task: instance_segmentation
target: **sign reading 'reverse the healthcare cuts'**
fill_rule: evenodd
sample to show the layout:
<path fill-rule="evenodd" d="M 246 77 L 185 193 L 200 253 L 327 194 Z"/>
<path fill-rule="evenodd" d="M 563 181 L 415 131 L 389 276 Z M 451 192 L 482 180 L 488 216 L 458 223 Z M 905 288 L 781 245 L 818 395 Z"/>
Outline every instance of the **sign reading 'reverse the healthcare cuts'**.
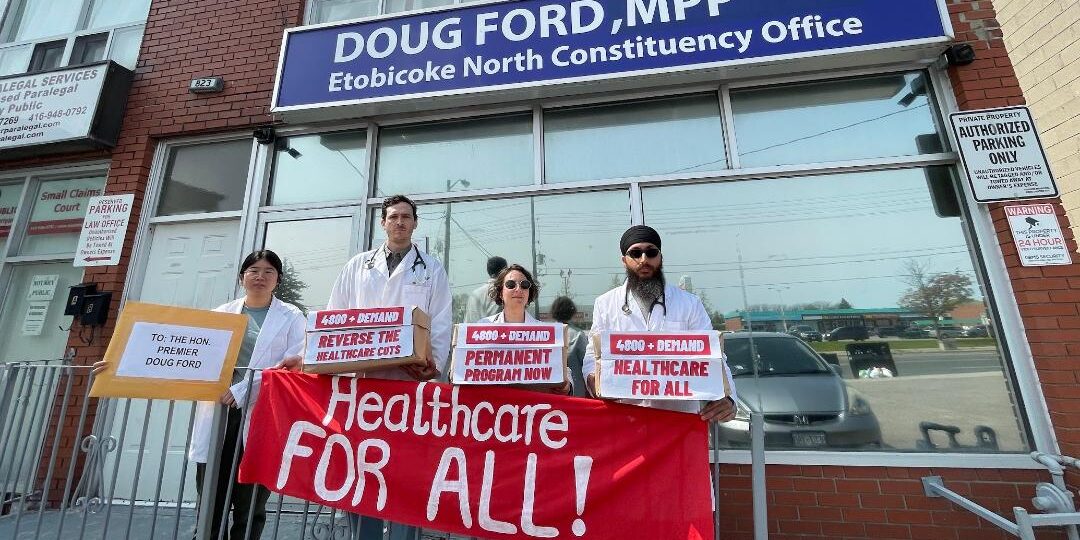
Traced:
<path fill-rule="evenodd" d="M 976 201 L 980 202 L 1055 197 L 1059 194 L 1029 110 L 1024 106 L 953 113 L 950 117 L 960 154 Z"/>
<path fill-rule="evenodd" d="M 486 2 L 479 5 L 286 30 L 273 106 L 276 112 L 334 105 L 352 104 L 687 71 L 869 50 L 948 42 L 952 34 L 943 0 L 933 0 L 820 2 L 811 0 L 524 0 L 512 2 Z"/>
<path fill-rule="evenodd" d="M 599 392 L 602 397 L 611 398 L 682 400 L 717 400 L 730 393 L 721 343 L 717 332 L 603 332 L 599 337 L 600 358 L 597 362 L 599 377 Z"/>
<path fill-rule="evenodd" d="M 108 65 L 108 64 L 8 78 L 0 80 L 0 149 L 62 141 L 87 137 L 91 130 Z"/>

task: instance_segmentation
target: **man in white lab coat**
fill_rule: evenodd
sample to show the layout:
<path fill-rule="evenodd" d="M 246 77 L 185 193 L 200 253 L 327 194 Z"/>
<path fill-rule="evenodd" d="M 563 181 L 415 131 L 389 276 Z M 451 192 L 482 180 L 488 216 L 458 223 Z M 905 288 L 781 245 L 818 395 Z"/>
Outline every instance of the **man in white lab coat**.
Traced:
<path fill-rule="evenodd" d="M 595 334 L 606 331 L 713 331 L 711 320 L 699 297 L 665 281 L 660 236 L 653 228 L 638 224 L 625 231 L 620 242 L 621 259 L 626 271 L 626 283 L 607 292 L 595 300 L 591 332 Z M 725 422 L 735 417 L 734 395 L 716 401 L 705 403 L 696 401 L 652 399 L 619 401 L 637 405 L 700 414 L 704 420 Z M 595 390 L 596 359 L 593 341 L 588 341 L 582 371 L 590 392 Z M 734 384 L 728 372 L 730 390 L 734 392 Z"/>
<path fill-rule="evenodd" d="M 445 373 L 450 348 L 452 321 L 451 292 L 446 273 L 441 263 L 411 242 L 418 220 L 415 203 L 403 195 L 395 195 L 385 199 L 382 206 L 380 223 L 386 234 L 386 241 L 375 249 L 355 255 L 344 267 L 333 287 L 327 309 L 337 309 L 416 305 L 431 317 L 432 360 L 426 365 L 411 365 L 367 372 L 361 376 L 374 378 L 423 381 L 435 378 Z M 359 525 L 359 534 L 354 530 L 349 537 L 364 540 L 382 539 L 384 523 L 381 519 L 350 514 L 350 521 L 354 529 Z M 419 537 L 418 528 L 397 523 L 389 523 L 390 540 L 413 540 Z M 294 357 L 292 362 L 287 361 L 282 364 L 294 369 L 299 366 L 299 357 Z"/>

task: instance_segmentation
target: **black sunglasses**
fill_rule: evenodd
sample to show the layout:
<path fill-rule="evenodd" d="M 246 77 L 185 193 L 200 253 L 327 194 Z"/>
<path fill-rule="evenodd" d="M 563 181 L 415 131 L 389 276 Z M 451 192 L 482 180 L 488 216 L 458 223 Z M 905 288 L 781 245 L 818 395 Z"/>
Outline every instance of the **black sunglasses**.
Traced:
<path fill-rule="evenodd" d="M 517 281 L 510 279 L 504 281 L 504 287 L 507 289 L 512 290 L 520 286 L 524 290 L 529 290 L 532 286 L 531 282 L 527 280 L 523 280 Z"/>
<path fill-rule="evenodd" d="M 636 248 L 632 248 L 627 251 L 625 255 L 630 258 L 635 260 L 640 258 L 643 254 L 649 259 L 657 257 L 660 254 L 660 250 L 657 248 L 648 248 L 643 250 Z"/>

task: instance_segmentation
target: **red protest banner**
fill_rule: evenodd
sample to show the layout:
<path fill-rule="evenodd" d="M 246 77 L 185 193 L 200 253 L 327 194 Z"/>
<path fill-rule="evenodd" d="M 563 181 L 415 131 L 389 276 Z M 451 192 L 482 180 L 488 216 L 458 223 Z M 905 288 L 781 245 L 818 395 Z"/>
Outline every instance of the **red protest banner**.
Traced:
<path fill-rule="evenodd" d="M 239 474 L 242 482 L 263 484 L 278 492 L 357 513 L 481 538 L 635 538 L 705 540 L 713 537 L 706 424 L 696 415 L 509 389 L 321 376 L 266 370 Z"/>

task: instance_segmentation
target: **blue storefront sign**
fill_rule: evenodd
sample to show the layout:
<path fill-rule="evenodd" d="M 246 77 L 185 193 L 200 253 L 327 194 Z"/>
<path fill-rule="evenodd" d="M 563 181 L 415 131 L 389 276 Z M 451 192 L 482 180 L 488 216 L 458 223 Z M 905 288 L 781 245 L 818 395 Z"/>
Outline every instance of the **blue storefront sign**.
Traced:
<path fill-rule="evenodd" d="M 946 42 L 953 36 L 942 0 L 527 0 L 489 3 L 460 8 L 287 30 L 273 103 L 275 112 L 326 106 L 365 103 L 694 70 L 866 50 Z"/>

